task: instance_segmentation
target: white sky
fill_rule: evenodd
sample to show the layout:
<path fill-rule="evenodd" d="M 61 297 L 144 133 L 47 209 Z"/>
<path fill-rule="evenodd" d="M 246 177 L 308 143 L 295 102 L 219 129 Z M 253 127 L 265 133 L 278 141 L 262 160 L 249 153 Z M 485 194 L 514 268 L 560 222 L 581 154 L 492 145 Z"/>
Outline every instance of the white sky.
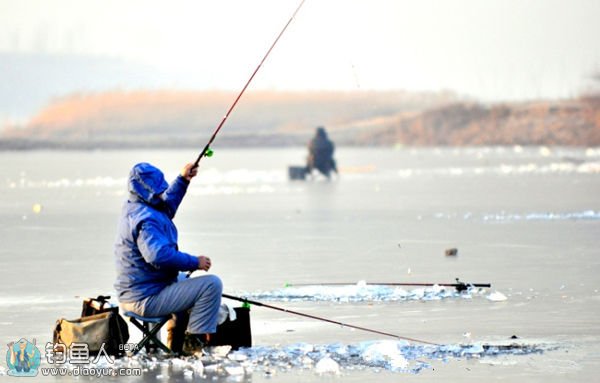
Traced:
<path fill-rule="evenodd" d="M 252 83 L 251 89 L 371 89 L 448 90 L 485 100 L 575 97 L 591 84 L 589 77 L 600 70 L 600 0 L 307 0 L 304 5 Z M 299 0 L 166 0 L 0 0 L 0 51 L 92 54 L 121 58 L 157 68 L 165 74 L 154 86 L 194 89 L 216 88 L 240 90 L 298 4 Z"/>

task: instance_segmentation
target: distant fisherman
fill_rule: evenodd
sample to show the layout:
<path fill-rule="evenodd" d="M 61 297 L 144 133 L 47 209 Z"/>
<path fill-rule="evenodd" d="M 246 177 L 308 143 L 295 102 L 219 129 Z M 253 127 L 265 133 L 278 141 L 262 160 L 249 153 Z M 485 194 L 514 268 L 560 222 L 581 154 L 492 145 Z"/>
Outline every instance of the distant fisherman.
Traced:
<path fill-rule="evenodd" d="M 337 168 L 336 163 L 333 157 L 335 147 L 332 141 L 328 137 L 324 127 L 319 126 L 316 130 L 315 136 L 311 140 L 308 145 L 309 153 L 307 163 L 307 173 L 310 175 L 315 168 L 321 173 L 328 178 L 330 178 L 330 173 L 333 172 L 337 173 Z"/>
<path fill-rule="evenodd" d="M 179 250 L 177 230 L 172 220 L 186 192 L 191 179 L 197 175 L 197 166 L 188 163 L 182 170 L 180 175 L 169 185 L 160 170 L 147 163 L 139 163 L 132 168 L 128 183 L 129 197 L 124 205 L 121 216 L 115 248 L 117 275 L 115 286 L 121 306 L 125 311 L 132 311 L 142 316 L 155 317 L 176 313 L 176 324 L 169 329 L 168 345 L 173 351 L 191 354 L 201 350 L 209 335 L 216 332 L 222 289 L 222 282 L 216 275 L 209 275 L 188 279 L 178 278 L 179 273 L 185 271 L 203 270 L 208 271 L 211 266 L 211 258 L 204 256 L 195 256 Z M 188 309 L 189 321 L 184 341 L 182 326 L 186 326 Z"/>

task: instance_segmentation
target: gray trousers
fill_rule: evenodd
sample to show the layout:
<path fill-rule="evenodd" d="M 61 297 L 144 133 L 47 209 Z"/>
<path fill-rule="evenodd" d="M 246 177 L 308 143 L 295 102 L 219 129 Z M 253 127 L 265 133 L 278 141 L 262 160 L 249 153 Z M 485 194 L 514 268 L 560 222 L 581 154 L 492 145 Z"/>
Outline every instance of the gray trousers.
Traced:
<path fill-rule="evenodd" d="M 124 311 L 132 311 L 139 315 L 147 317 L 158 317 L 190 310 L 187 332 L 194 334 L 208 334 L 216 332 L 219 309 L 221 303 L 222 283 L 218 276 L 212 275 L 204 275 L 199 277 L 184 279 L 180 277 L 179 281 L 168 286 L 157 294 L 136 302 L 120 304 Z"/>

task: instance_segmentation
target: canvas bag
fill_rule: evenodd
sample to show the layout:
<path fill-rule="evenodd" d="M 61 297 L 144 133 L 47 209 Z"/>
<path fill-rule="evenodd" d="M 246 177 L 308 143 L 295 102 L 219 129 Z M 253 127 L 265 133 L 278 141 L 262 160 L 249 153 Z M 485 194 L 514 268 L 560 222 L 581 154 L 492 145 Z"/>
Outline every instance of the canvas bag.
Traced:
<path fill-rule="evenodd" d="M 108 353 L 108 344 L 110 341 L 110 323 L 114 314 L 110 312 L 105 312 L 73 320 L 68 320 L 63 318 L 57 321 L 56 327 L 54 333 L 54 343 L 61 343 L 68 347 L 73 343 L 84 343 L 88 344 L 90 354 L 96 353 L 101 349 L 103 342 Z"/>
<path fill-rule="evenodd" d="M 73 343 L 87 343 L 91 355 L 98 353 L 104 343 L 104 349 L 109 355 L 120 356 L 125 354 L 123 345 L 129 340 L 129 334 L 127 324 L 119 314 L 117 306 L 113 306 L 108 302 L 109 296 L 99 296 L 96 298 L 88 298 L 83 301 L 82 315 L 81 318 L 70 320 L 62 318 L 57 321 L 53 335 L 54 343 L 60 343 L 65 344 L 68 348 Z"/>

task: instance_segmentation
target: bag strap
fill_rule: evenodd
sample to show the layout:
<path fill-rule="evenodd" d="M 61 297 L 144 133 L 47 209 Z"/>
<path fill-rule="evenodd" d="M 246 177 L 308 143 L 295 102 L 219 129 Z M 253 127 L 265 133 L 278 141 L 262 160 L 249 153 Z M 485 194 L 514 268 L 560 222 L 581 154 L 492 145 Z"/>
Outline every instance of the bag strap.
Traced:
<path fill-rule="evenodd" d="M 121 318 L 119 314 L 117 313 L 115 313 L 114 318 L 114 327 L 115 325 L 118 333 L 118 341 L 119 345 L 123 345 L 123 344 L 125 341 L 124 337 L 122 333 L 121 325 L 120 320 Z M 120 351 L 122 350 L 118 350 L 116 351 Z"/>
<path fill-rule="evenodd" d="M 58 320 L 57 320 L 54 331 L 53 338 L 54 343 L 63 343 L 62 340 L 61 333 L 62 329 L 61 325 L 63 320 L 62 318 Z"/>

